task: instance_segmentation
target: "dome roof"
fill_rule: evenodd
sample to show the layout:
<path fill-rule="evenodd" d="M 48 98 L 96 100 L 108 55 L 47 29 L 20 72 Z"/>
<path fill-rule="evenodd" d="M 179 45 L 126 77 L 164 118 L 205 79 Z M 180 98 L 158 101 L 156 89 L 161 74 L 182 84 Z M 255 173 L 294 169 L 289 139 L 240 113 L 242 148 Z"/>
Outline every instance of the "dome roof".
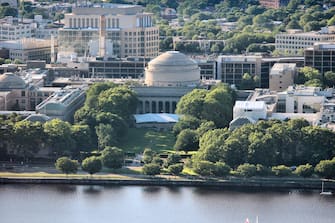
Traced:
<path fill-rule="evenodd" d="M 24 89 L 26 86 L 26 84 L 24 80 L 20 77 L 12 73 L 5 73 L 1 75 L 0 76 L 0 90 L 20 89 Z"/>
<path fill-rule="evenodd" d="M 49 121 L 51 118 L 43 114 L 33 114 L 29 116 L 24 120 L 27 120 L 33 122 L 41 122 L 43 123 Z"/>
<path fill-rule="evenodd" d="M 197 65 L 197 63 L 193 60 L 188 57 L 184 54 L 177 51 L 168 51 L 160 55 L 154 59 L 150 61 L 148 65 L 151 66 L 178 66 Z"/>
<path fill-rule="evenodd" d="M 147 67 L 145 71 L 145 82 L 147 86 L 186 86 L 197 85 L 200 81 L 200 68 L 196 62 L 185 55 L 177 51 L 169 51 L 162 54 L 149 62 Z"/>

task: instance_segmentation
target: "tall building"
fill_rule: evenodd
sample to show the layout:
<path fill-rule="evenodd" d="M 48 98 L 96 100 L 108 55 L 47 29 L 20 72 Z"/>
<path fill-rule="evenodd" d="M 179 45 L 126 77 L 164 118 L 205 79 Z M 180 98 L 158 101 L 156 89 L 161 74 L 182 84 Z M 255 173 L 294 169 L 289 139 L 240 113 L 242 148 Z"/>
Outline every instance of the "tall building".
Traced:
<path fill-rule="evenodd" d="M 281 7 L 287 6 L 290 0 L 259 0 L 260 5 L 261 5 L 267 8 L 273 8 L 277 9 Z"/>
<path fill-rule="evenodd" d="M 283 91 L 287 89 L 290 86 L 294 84 L 294 77 L 296 73 L 296 64 L 292 63 L 278 63 L 274 64 L 270 72 L 269 85 L 269 89 L 272 91 Z"/>
<path fill-rule="evenodd" d="M 72 13 L 65 14 L 64 23 L 64 27 L 59 30 L 58 39 L 60 51 L 75 52 L 78 57 L 87 56 L 97 49 L 99 49 L 99 56 L 124 58 L 125 57 L 145 57 L 152 58 L 157 56 L 159 51 L 159 29 L 153 23 L 153 14 L 143 12 L 143 7 L 136 5 L 112 4 L 103 3 L 97 4 L 90 7 L 81 7 L 73 8 Z M 103 55 L 101 54 L 104 50 Z"/>
<path fill-rule="evenodd" d="M 328 43 L 315 43 L 314 46 L 306 49 L 304 54 L 305 62 L 305 66 L 309 66 L 319 70 L 321 74 L 323 74 L 328 71 L 332 71 L 335 72 L 335 40 L 334 42 Z"/>
<path fill-rule="evenodd" d="M 275 38 L 275 47 L 277 51 L 282 54 L 287 55 L 303 55 L 304 49 L 313 46 L 315 42 L 328 42 L 335 41 L 335 32 L 333 32 L 332 28 L 326 28 L 319 32 L 303 32 L 300 30 L 291 30 L 287 33 L 285 33 L 277 34 Z"/>

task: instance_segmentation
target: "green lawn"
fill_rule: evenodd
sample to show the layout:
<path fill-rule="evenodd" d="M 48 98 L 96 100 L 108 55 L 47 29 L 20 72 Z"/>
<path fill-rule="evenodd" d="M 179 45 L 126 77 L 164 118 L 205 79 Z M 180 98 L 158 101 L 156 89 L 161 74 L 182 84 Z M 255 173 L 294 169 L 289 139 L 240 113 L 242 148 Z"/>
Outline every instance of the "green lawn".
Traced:
<path fill-rule="evenodd" d="M 173 150 L 173 147 L 175 142 L 175 138 L 172 132 L 160 132 L 147 129 L 139 128 L 130 128 L 126 137 L 124 141 L 120 144 L 120 148 L 124 149 L 124 151 L 130 152 L 141 153 L 143 152 L 145 148 L 150 148 L 155 151 L 160 152 L 166 152 Z"/>

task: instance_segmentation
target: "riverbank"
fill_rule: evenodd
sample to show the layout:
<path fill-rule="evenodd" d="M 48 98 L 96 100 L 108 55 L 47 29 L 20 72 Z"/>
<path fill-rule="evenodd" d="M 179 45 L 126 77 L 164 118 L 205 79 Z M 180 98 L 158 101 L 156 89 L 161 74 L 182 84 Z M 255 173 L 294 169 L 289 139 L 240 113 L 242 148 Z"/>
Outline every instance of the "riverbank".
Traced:
<path fill-rule="evenodd" d="M 204 187 L 213 187 L 225 189 L 271 189 L 275 190 L 290 189 L 313 190 L 321 190 L 321 179 L 316 179 L 276 178 L 231 178 L 223 180 L 217 180 L 209 179 L 211 180 L 197 179 L 182 179 L 164 178 L 122 179 L 86 178 L 38 178 L 16 177 L 0 177 L 0 184 L 58 184 L 81 185 L 101 185 L 124 186 L 181 186 Z M 335 182 L 330 182 L 326 184 L 325 189 L 335 191 Z"/>

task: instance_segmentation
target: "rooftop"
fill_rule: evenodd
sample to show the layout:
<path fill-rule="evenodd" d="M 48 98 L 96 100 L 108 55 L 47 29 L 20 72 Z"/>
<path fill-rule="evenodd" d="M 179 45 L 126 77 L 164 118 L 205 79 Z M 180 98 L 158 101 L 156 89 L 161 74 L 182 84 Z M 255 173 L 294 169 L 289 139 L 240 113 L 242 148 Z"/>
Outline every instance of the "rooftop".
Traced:
<path fill-rule="evenodd" d="M 153 114 L 155 113 L 150 113 L 146 114 L 138 114 L 134 115 L 135 120 L 137 124 L 142 123 L 174 123 L 178 122 L 179 118 L 179 115 L 175 114 L 163 113 Z"/>

